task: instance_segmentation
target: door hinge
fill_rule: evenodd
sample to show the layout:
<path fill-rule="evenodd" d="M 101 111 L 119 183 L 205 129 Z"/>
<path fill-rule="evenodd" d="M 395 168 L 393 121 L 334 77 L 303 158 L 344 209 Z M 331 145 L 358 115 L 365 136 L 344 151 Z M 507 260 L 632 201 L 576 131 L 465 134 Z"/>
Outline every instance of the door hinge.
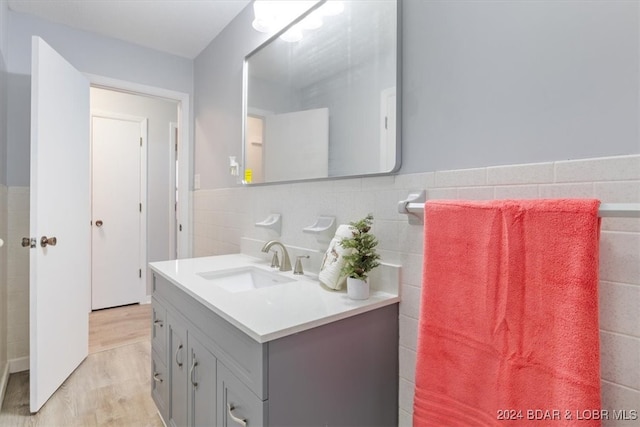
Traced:
<path fill-rule="evenodd" d="M 388 117 L 385 116 L 385 124 L 384 122 L 385 129 L 388 129 Z"/>
<path fill-rule="evenodd" d="M 35 238 L 23 237 L 21 243 L 22 247 L 36 248 L 36 245 L 37 241 Z"/>
<path fill-rule="evenodd" d="M 142 147 L 143 143 L 143 139 L 144 138 L 140 137 L 140 147 Z"/>
<path fill-rule="evenodd" d="M 143 277 L 142 276 L 142 271 L 143 270 L 139 269 L 139 278 Z"/>
<path fill-rule="evenodd" d="M 142 203 L 139 203 L 139 212 L 142 212 Z"/>

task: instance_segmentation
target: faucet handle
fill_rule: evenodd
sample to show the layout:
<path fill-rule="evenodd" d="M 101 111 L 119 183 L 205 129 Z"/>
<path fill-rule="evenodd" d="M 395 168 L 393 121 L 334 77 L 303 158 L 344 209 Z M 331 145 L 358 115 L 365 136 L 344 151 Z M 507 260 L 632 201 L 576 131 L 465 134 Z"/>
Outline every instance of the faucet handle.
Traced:
<path fill-rule="evenodd" d="M 296 261 L 294 269 L 293 274 L 300 275 L 304 274 L 303 268 L 301 260 L 302 258 L 306 258 L 307 259 L 311 257 L 308 255 L 302 255 L 296 257 Z"/>
<path fill-rule="evenodd" d="M 271 268 L 279 268 L 280 266 L 280 264 L 277 251 L 275 249 L 273 252 L 272 262 L 271 260 Z"/>

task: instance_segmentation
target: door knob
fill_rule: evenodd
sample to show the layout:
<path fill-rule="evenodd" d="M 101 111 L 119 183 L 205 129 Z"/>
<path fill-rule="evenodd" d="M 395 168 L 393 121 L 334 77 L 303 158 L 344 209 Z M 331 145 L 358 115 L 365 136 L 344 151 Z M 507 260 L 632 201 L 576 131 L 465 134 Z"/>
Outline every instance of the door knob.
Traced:
<path fill-rule="evenodd" d="M 97 220 L 96 222 L 96 226 L 98 227 L 102 227 L 103 223 L 103 221 L 101 220 Z"/>
<path fill-rule="evenodd" d="M 52 237 L 48 238 L 46 236 L 42 236 L 40 242 L 41 247 L 46 247 L 49 245 L 54 246 L 57 244 L 57 240 L 56 237 Z"/>

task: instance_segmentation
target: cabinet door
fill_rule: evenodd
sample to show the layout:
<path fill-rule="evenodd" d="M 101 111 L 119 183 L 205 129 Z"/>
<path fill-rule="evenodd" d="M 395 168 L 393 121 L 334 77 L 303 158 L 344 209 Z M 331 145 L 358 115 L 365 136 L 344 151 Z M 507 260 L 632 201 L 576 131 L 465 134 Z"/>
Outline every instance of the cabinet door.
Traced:
<path fill-rule="evenodd" d="M 170 383 L 169 386 L 169 425 L 172 427 L 182 427 L 187 425 L 188 368 L 187 331 L 185 326 L 170 315 L 167 316 L 168 323 L 169 353 L 170 359 L 168 362 Z"/>
<path fill-rule="evenodd" d="M 222 364 L 218 360 L 217 367 L 218 399 L 218 426 L 225 427 L 252 426 L 262 426 L 268 424 L 267 404 L 261 400 L 246 386 L 239 380 Z"/>
<path fill-rule="evenodd" d="M 166 365 L 158 359 L 159 357 L 156 351 L 152 351 L 152 370 L 151 393 L 153 399 L 163 419 L 167 419 L 168 403 L 168 385 L 169 381 L 168 379 Z"/>
<path fill-rule="evenodd" d="M 166 365 L 167 361 L 166 358 L 167 349 L 166 345 L 167 343 L 167 337 L 166 317 L 167 313 L 165 307 L 156 299 L 152 297 L 152 348 L 159 353 L 158 354 L 162 363 Z"/>
<path fill-rule="evenodd" d="M 199 427 L 214 426 L 216 422 L 216 359 L 201 343 L 190 331 L 188 337 L 190 350 L 189 371 L 189 425 Z"/>

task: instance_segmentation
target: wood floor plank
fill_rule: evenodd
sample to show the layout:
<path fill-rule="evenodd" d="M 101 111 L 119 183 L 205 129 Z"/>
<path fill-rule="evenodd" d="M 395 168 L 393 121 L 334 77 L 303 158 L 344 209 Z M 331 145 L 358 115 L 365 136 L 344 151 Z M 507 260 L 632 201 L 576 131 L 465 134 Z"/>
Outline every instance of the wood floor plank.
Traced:
<path fill-rule="evenodd" d="M 89 318 L 89 354 L 117 347 L 122 345 L 149 340 L 151 335 L 151 304 L 136 304 L 91 312 Z"/>
<path fill-rule="evenodd" d="M 163 427 L 162 422 L 150 395 L 150 356 L 151 352 L 150 335 L 151 313 L 150 305 L 135 305 L 91 313 L 90 319 L 90 354 L 62 385 L 37 414 L 31 415 L 29 411 L 29 371 L 11 375 L 0 414 L 0 426 L 40 427 L 137 426 Z"/>

